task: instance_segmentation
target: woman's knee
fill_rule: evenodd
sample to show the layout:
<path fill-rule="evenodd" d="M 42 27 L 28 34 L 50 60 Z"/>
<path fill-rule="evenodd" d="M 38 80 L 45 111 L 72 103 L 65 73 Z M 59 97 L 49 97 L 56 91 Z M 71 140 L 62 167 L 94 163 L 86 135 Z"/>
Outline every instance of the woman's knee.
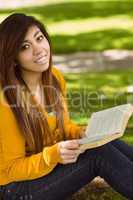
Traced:
<path fill-rule="evenodd" d="M 106 145 L 102 145 L 102 146 L 90 149 L 88 149 L 86 150 L 86 154 L 93 155 L 98 155 L 96 156 L 104 154 L 106 155 L 109 155 L 110 151 L 111 153 L 111 149 L 112 149 L 110 144 L 104 144 Z"/>

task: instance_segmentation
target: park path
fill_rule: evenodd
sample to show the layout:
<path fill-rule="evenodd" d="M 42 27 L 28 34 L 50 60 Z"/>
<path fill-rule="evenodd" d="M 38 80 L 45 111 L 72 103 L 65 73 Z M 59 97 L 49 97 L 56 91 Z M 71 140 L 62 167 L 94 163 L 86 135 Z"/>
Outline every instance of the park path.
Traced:
<path fill-rule="evenodd" d="M 76 73 L 92 71 L 98 71 L 114 69 L 123 69 L 132 68 L 133 70 L 133 51 L 125 50 L 105 50 L 107 51 L 99 52 L 82 52 L 70 54 L 58 55 L 54 55 L 53 58 L 53 62 L 57 67 L 57 68 L 61 70 L 62 72 L 67 73 L 71 72 L 72 73 Z"/>

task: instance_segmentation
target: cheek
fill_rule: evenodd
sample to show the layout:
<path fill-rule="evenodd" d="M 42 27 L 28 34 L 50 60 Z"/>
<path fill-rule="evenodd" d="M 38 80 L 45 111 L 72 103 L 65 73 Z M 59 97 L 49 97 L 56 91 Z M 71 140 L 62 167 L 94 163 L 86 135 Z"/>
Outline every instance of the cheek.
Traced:
<path fill-rule="evenodd" d="M 48 42 L 48 47 L 50 53 L 50 46 Z"/>
<path fill-rule="evenodd" d="M 43 45 L 44 48 L 47 49 L 47 50 L 50 54 L 50 46 L 48 42 L 44 42 Z"/>
<path fill-rule="evenodd" d="M 47 45 L 47 47 L 50 51 L 50 46 L 48 42 Z"/>
<path fill-rule="evenodd" d="M 18 63 L 19 61 L 20 65 L 25 66 L 30 63 L 28 62 L 31 62 L 32 58 L 32 57 L 29 53 L 25 53 L 18 56 Z"/>

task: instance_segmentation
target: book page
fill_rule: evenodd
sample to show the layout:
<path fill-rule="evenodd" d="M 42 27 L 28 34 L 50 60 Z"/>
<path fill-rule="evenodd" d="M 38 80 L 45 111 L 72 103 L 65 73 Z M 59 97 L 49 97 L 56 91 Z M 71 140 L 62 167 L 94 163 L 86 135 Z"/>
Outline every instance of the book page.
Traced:
<path fill-rule="evenodd" d="M 92 143 L 92 142 L 101 140 L 114 134 L 119 134 L 123 132 L 123 125 L 126 119 L 130 117 L 133 111 L 133 106 L 130 104 L 126 104 L 122 105 L 107 109 L 97 112 L 93 113 L 91 117 L 90 122 L 87 127 L 85 134 L 88 137 L 82 138 L 80 142 L 83 144 L 84 143 Z"/>
<path fill-rule="evenodd" d="M 113 140 L 117 139 L 117 138 L 121 137 L 121 134 L 116 134 L 112 135 L 110 137 L 106 137 L 102 139 L 91 142 L 87 142 L 83 141 L 82 143 L 82 141 L 78 143 L 80 143 L 80 147 L 79 148 L 84 150 L 87 149 L 95 148 L 103 145 L 107 143 L 112 141 Z"/>

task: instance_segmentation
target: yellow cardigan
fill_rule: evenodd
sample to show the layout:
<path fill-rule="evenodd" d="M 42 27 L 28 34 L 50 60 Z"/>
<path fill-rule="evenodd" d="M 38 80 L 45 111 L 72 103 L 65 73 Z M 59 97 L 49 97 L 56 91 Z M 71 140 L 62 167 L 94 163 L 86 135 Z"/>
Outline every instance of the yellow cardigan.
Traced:
<path fill-rule="evenodd" d="M 48 174 L 52 171 L 57 164 L 62 162 L 59 153 L 57 149 L 57 145 L 58 139 L 56 141 L 56 136 L 60 133 L 54 129 L 56 121 L 54 116 L 49 116 L 47 113 L 47 119 L 51 129 L 55 134 L 55 139 L 54 144 L 50 146 L 44 147 L 42 152 L 28 156 L 26 156 L 26 149 L 25 140 L 23 135 L 19 127 L 16 119 L 10 107 L 3 104 L 3 100 L 6 104 L 7 103 L 6 99 L 3 93 L 1 89 L 0 94 L 0 185 L 4 185 L 13 182 L 17 181 L 30 180 L 38 178 Z M 74 124 L 70 119 L 68 112 L 65 116 L 65 133 L 67 138 L 70 139 L 79 138 L 82 131 L 82 128 Z M 56 68 L 52 67 L 52 72 L 56 77 L 59 81 L 64 92 L 66 93 L 65 81 L 62 75 Z"/>

